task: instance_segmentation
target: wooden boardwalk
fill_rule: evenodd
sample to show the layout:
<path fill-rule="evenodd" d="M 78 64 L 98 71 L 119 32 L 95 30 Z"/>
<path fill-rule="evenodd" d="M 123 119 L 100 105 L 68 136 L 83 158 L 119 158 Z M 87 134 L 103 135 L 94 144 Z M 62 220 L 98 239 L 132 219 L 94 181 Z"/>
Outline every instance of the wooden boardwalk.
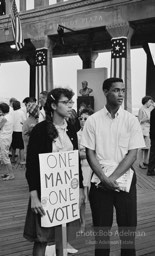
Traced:
<path fill-rule="evenodd" d="M 32 256 L 32 244 L 27 241 L 23 238 L 23 229 L 29 194 L 27 184 L 25 178 L 25 170 L 19 167 L 21 166 L 16 166 L 14 170 L 16 176 L 15 180 L 8 181 L 4 181 L 0 180 L 0 256 Z M 144 255 L 148 255 L 155 256 L 155 177 L 150 177 L 146 176 L 146 170 L 141 170 L 136 164 L 138 182 L 137 180 L 138 198 L 138 222 L 136 242 L 137 256 Z M 77 238 L 74 245 L 80 251 L 75 255 L 88 256 L 94 256 L 94 247 L 93 238 L 90 237 L 89 233 L 92 228 L 92 223 L 90 209 L 88 203 L 86 213 L 86 224 L 87 228 L 84 236 L 77 235 Z M 116 238 L 116 237 L 112 238 L 111 256 L 119 256 L 119 243 Z M 114 220 L 113 230 L 116 230 L 116 225 Z M 3 173 L 0 169 L 0 174 Z"/>

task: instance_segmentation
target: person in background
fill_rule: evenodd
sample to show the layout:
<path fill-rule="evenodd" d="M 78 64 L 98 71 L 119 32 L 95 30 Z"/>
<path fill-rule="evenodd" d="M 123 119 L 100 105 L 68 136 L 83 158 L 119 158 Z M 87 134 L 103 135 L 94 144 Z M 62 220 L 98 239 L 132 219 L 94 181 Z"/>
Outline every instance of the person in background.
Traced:
<path fill-rule="evenodd" d="M 24 98 L 22 102 L 25 104 L 26 107 L 29 102 L 33 102 L 36 103 L 36 98 L 34 97 L 28 97 Z"/>
<path fill-rule="evenodd" d="M 27 107 L 27 113 L 29 114 L 28 118 L 24 121 L 22 129 L 22 135 L 24 144 L 25 156 L 25 160 L 26 158 L 27 147 L 28 145 L 29 139 L 31 132 L 34 127 L 38 122 L 39 114 L 39 107 L 36 103 L 32 102 L 28 102 Z"/>
<path fill-rule="evenodd" d="M 155 176 L 155 108 L 151 111 L 150 118 L 150 135 L 151 145 L 150 150 L 149 161 L 147 175 L 150 176 Z"/>
<path fill-rule="evenodd" d="M 27 107 L 28 103 L 33 102 L 31 103 L 36 103 L 36 98 L 34 97 L 27 97 L 25 98 L 24 98 L 22 102 L 24 105 L 25 106 L 21 108 L 25 114 L 26 118 L 28 117 L 27 112 Z"/>
<path fill-rule="evenodd" d="M 39 155 L 41 153 L 59 152 L 64 151 L 77 150 L 78 148 L 77 135 L 74 126 L 66 122 L 66 118 L 70 116 L 73 103 L 72 98 L 74 94 L 72 90 L 67 89 L 63 88 L 56 88 L 48 93 L 47 100 L 45 105 L 45 109 L 46 117 L 44 121 L 37 124 L 33 129 L 30 136 L 29 141 L 27 153 L 26 170 L 26 176 L 29 187 L 30 195 L 30 200 L 27 213 L 24 231 L 24 237 L 30 241 L 34 241 L 33 252 L 33 256 L 45 256 L 45 252 L 46 246 L 50 243 L 56 243 L 57 251 L 57 256 L 59 255 L 60 249 L 62 245 L 61 236 L 59 232 L 59 227 L 43 228 L 41 226 L 41 216 L 45 215 L 45 213 L 40 200 L 41 195 L 40 178 Z M 79 169 L 80 195 L 80 203 L 84 200 L 83 186 L 82 181 L 82 172 L 80 167 Z M 73 253 L 77 252 L 68 242 L 67 247 L 67 251 Z M 67 224 L 67 231 L 69 227 L 74 231 L 72 227 L 74 222 L 70 222 L 72 223 Z M 70 235 L 68 230 L 68 240 Z"/>
<path fill-rule="evenodd" d="M 13 102 L 17 101 L 17 99 L 13 97 L 11 99 L 10 97 L 9 104 L 9 105 L 12 109 L 13 111 Z"/>
<path fill-rule="evenodd" d="M 138 119 L 140 123 L 142 130 L 143 135 L 145 142 L 145 147 L 140 150 L 139 153 L 140 153 L 139 156 L 140 160 L 139 167 L 143 169 L 147 168 L 149 158 L 150 142 L 149 131 L 150 133 L 150 113 L 153 108 L 153 100 L 151 96 L 146 96 L 142 98 L 142 106 L 139 110 L 138 115 Z"/>
<path fill-rule="evenodd" d="M 48 92 L 46 91 L 42 91 L 39 96 L 39 104 L 40 108 L 39 117 L 39 122 L 41 122 L 45 120 L 45 112 L 44 108 L 47 98 Z"/>
<path fill-rule="evenodd" d="M 2 175 L 1 176 L 4 181 L 5 179 L 5 181 L 14 179 L 14 175 L 11 163 L 9 156 L 9 150 L 11 143 L 12 139 L 13 127 L 13 123 L 10 115 L 9 114 L 9 105 L 5 103 L 0 103 L 0 159 L 4 165 L 6 169 L 6 173 Z"/>
<path fill-rule="evenodd" d="M 14 103 L 13 101 L 13 108 L 14 112 L 13 113 L 13 128 L 12 145 L 11 143 L 12 151 L 12 163 L 16 163 L 15 158 L 16 149 L 19 149 L 19 153 L 18 155 L 19 159 L 18 160 L 21 165 L 24 164 L 25 164 L 24 153 L 24 145 L 22 135 L 22 128 L 23 124 L 26 119 L 26 118 L 23 111 L 21 109 L 21 105 L 19 101 L 15 101 Z"/>
<path fill-rule="evenodd" d="M 83 177 L 83 183 L 84 189 L 85 199 L 81 206 L 80 210 L 81 224 L 81 232 L 84 232 L 85 228 L 85 214 L 86 204 L 88 200 L 88 196 L 90 188 L 90 182 L 92 174 L 92 171 L 90 167 L 86 158 L 86 154 L 85 149 L 86 148 L 81 145 L 81 138 L 84 126 L 85 123 L 88 117 L 94 113 L 94 112 L 92 109 L 86 108 L 81 111 L 79 118 L 81 129 L 79 130 L 77 134 L 78 136 L 78 143 L 79 153 L 81 161 L 81 165 Z"/>
<path fill-rule="evenodd" d="M 13 102 L 17 101 L 17 99 L 13 97 L 11 99 L 10 97 L 9 104 L 9 114 L 12 120 L 13 123 L 14 113 L 13 106 Z M 12 157 L 12 149 L 10 145 L 10 149 L 9 152 L 10 150 L 9 156 Z M 16 156 L 17 158 L 17 155 Z"/>
<path fill-rule="evenodd" d="M 116 210 L 116 218 L 118 226 L 118 234 L 120 234 L 121 256 L 136 256 L 135 245 L 135 234 L 137 223 L 136 175 L 133 168 L 133 164 L 137 157 L 137 151 L 145 145 L 140 125 L 138 119 L 132 114 L 122 108 L 121 108 L 124 98 L 125 90 L 125 86 L 122 79 L 116 77 L 107 79 L 103 83 L 103 92 L 106 98 L 106 105 L 100 110 L 88 117 L 83 129 L 81 144 L 86 148 L 86 153 L 88 162 L 93 172 L 89 197 L 92 214 L 94 228 L 96 232 L 95 241 L 95 256 L 110 256 L 110 237 L 113 220 L 113 206 Z M 131 184 L 129 192 L 125 192 L 117 179 L 127 172 L 134 174 L 130 180 Z M 126 231 L 129 234 L 126 236 Z"/>

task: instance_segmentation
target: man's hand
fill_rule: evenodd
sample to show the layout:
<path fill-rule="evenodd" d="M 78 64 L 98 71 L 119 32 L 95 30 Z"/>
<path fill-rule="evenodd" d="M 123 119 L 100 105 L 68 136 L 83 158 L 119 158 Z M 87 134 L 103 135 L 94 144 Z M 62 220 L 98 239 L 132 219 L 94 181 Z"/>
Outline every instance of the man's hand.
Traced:
<path fill-rule="evenodd" d="M 107 179 L 103 179 L 105 180 L 101 182 L 103 189 L 105 188 L 106 191 L 107 189 L 110 190 L 115 190 L 120 191 L 119 185 L 118 185 L 117 181 L 116 181 L 109 177 L 105 178 Z"/>
<path fill-rule="evenodd" d="M 46 215 L 45 214 L 45 212 L 38 197 L 37 192 L 38 191 L 31 191 L 31 207 L 32 211 L 36 213 L 36 214 L 40 214 L 42 216 Z"/>

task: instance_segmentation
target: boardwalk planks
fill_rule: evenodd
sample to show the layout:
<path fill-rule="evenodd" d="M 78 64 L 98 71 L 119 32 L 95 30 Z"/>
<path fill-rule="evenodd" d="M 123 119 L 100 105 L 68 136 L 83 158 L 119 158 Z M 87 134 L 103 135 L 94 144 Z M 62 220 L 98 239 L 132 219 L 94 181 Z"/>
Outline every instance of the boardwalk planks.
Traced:
<path fill-rule="evenodd" d="M 8 181 L 4 181 L 0 180 L 0 256 L 32 256 L 32 244 L 27 241 L 23 238 L 23 229 L 25 218 L 29 194 L 28 189 L 27 183 L 25 179 L 25 170 L 19 166 L 16 166 L 15 171 L 15 180 Z M 138 211 L 138 225 L 137 229 L 142 235 L 136 237 L 137 256 L 146 255 L 155 255 L 155 185 L 155 177 L 150 177 L 146 176 L 146 171 L 139 168 L 137 164 L 135 164 L 137 172 L 137 183 Z M 80 251 L 75 255 L 88 256 L 94 256 L 94 239 L 89 237 L 83 236 L 78 235 L 76 241 L 72 244 Z M 115 236 L 111 241 L 111 256 L 119 256 L 119 245 Z M 89 204 L 87 204 L 86 215 L 86 224 L 87 226 L 86 231 L 92 230 L 92 223 L 90 209 Z M 117 230 L 117 226 L 114 220 L 113 230 Z M 3 173 L 1 169 L 0 174 Z"/>

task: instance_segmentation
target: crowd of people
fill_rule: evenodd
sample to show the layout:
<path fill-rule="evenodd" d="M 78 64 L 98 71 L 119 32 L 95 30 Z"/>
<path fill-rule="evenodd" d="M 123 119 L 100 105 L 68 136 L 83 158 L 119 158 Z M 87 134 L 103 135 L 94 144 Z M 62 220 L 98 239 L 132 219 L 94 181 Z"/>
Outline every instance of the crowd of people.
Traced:
<path fill-rule="evenodd" d="M 30 135 L 33 128 L 37 123 L 42 121 L 45 117 L 44 107 L 46 100 L 48 92 L 44 91 L 40 93 L 39 104 L 36 103 L 37 100 L 33 97 L 27 97 L 22 100 L 23 106 L 21 104 L 16 98 L 10 98 L 9 104 L 5 103 L 4 102 L 0 103 L 0 160 L 4 167 L 4 172 L 1 176 L 3 181 L 13 180 L 15 177 L 13 170 L 13 165 L 17 163 L 21 166 L 25 166 L 26 162 L 27 147 L 28 145 Z"/>
<path fill-rule="evenodd" d="M 154 140 L 155 140 L 154 113 L 155 104 L 153 98 L 150 96 L 146 96 L 142 98 L 142 106 L 139 110 L 138 115 L 138 119 L 140 123 L 142 130 L 143 135 L 145 142 L 145 147 L 140 150 L 139 155 L 140 161 L 139 166 L 141 169 L 145 169 L 148 168 L 147 175 L 150 176 L 155 176 L 155 159 Z"/>
<path fill-rule="evenodd" d="M 95 256 L 110 256 L 110 232 L 113 221 L 113 206 L 116 210 L 116 217 L 121 242 L 121 256 L 135 256 L 135 233 L 137 224 L 136 171 L 133 167 L 139 151 L 140 157 L 139 167 L 142 169 L 148 167 L 148 175 L 155 175 L 155 111 L 153 99 L 149 96 L 145 96 L 142 100 L 142 107 L 139 111 L 138 118 L 121 107 L 124 99 L 125 87 L 122 79 L 118 78 L 109 78 L 104 81 L 102 89 L 103 93 L 106 98 L 106 104 L 102 109 L 94 113 L 92 109 L 86 107 L 79 112 L 79 117 L 73 107 L 73 99 L 74 93 L 71 89 L 63 88 L 56 88 L 48 92 L 45 91 L 40 93 L 39 105 L 36 103 L 36 99 L 32 97 L 28 97 L 23 100 L 25 107 L 23 110 L 19 101 L 13 98 L 10 99 L 10 106 L 5 103 L 0 103 L 0 146 L 1 160 L 5 165 L 6 169 L 6 173 L 2 175 L 3 180 L 9 180 L 14 178 L 12 163 L 16 162 L 16 155 L 18 155 L 18 161 L 21 165 L 26 164 L 26 178 L 28 183 L 30 194 L 30 198 L 26 218 L 24 230 L 24 237 L 34 243 L 33 250 L 33 256 L 45 256 L 45 251 L 48 244 L 56 244 L 56 256 L 61 255 L 62 249 L 62 243 L 60 227 L 45 228 L 41 227 L 41 217 L 45 215 L 44 209 L 41 203 L 40 170 L 38 154 L 43 153 L 79 150 L 79 176 L 80 198 L 79 202 L 80 214 L 80 221 L 73 221 L 67 225 L 67 252 L 73 254 L 78 251 L 71 246 L 70 242 L 74 237 L 73 231 L 77 226 L 82 234 L 85 232 L 85 215 L 86 203 L 89 199 L 92 215 L 93 225 L 97 235 L 95 235 Z M 123 187 L 127 172 L 131 176 L 129 189 Z M 119 177 L 124 177 L 122 182 Z M 11 159 L 9 156 L 11 152 Z"/>

